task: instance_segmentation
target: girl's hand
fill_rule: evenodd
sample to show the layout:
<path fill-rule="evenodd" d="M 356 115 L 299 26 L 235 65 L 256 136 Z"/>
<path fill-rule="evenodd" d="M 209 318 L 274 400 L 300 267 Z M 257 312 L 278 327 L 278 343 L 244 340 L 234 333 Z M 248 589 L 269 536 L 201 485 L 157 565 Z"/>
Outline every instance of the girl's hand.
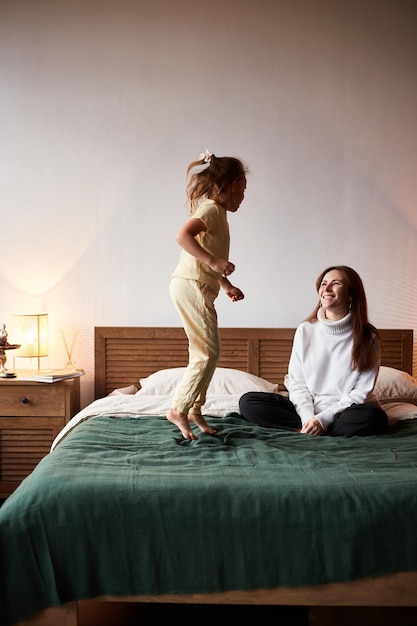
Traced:
<path fill-rule="evenodd" d="M 228 296 L 233 302 L 241 300 L 245 297 L 243 293 L 239 288 L 235 287 L 232 285 L 228 286 L 225 286 L 225 291 Z"/>
<path fill-rule="evenodd" d="M 232 263 L 231 262 L 227 262 L 227 263 L 223 272 L 222 271 L 222 276 L 225 277 L 226 277 L 232 273 L 235 269 L 235 265 Z"/>
<path fill-rule="evenodd" d="M 309 434 L 318 436 L 324 434 L 324 430 L 321 424 L 317 418 L 311 418 L 311 419 L 304 423 L 302 427 L 300 432 L 304 434 Z"/>
<path fill-rule="evenodd" d="M 241 300 L 245 297 L 243 293 L 239 288 L 235 287 L 234 286 L 230 292 L 227 292 L 227 294 L 231 299 L 233 302 Z"/>
<path fill-rule="evenodd" d="M 214 271 L 220 274 L 224 278 L 231 274 L 235 269 L 235 265 L 231 262 L 225 259 L 213 258 L 211 262 L 209 263 L 209 267 Z"/>

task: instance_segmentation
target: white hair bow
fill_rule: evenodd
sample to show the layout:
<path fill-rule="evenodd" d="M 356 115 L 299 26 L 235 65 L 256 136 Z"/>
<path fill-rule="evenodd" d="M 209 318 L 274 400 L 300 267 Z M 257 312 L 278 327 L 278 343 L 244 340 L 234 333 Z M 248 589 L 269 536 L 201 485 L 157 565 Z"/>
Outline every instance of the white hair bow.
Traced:
<path fill-rule="evenodd" d="M 207 148 L 206 148 L 204 153 L 201 153 L 199 157 L 199 159 L 204 161 L 204 162 L 209 164 L 211 161 L 213 154 L 209 152 Z"/>

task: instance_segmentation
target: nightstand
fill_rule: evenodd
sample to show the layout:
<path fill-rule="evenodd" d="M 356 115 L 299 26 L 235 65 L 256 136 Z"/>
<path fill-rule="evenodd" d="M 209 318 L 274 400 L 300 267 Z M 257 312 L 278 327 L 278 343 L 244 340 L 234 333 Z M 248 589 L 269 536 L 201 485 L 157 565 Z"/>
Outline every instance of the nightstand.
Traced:
<path fill-rule="evenodd" d="M 0 379 L 0 498 L 5 498 L 10 495 L 48 452 L 55 437 L 74 414 L 80 410 L 80 378 L 75 378 L 52 383 L 31 382 L 17 379 Z"/>

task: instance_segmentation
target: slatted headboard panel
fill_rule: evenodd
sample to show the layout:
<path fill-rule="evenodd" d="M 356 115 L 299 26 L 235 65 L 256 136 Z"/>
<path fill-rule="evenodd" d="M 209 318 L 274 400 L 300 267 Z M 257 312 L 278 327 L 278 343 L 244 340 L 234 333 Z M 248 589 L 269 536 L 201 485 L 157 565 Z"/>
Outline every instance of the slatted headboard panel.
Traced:
<path fill-rule="evenodd" d="M 103 397 L 116 388 L 124 387 L 134 384 L 138 385 L 138 380 L 160 369 L 184 366 L 188 359 L 187 340 L 183 329 L 178 327 L 95 327 L 95 398 Z M 281 385 L 287 370 L 295 328 L 221 328 L 222 348 L 219 366 L 244 370 Z M 382 356 L 382 364 L 412 373 L 413 330 L 380 330 L 383 343 Z"/>

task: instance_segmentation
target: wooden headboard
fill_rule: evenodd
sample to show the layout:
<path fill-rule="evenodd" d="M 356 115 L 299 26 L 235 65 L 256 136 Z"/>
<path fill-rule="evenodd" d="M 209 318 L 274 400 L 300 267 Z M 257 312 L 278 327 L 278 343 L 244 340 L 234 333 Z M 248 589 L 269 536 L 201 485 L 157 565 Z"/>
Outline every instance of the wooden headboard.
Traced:
<path fill-rule="evenodd" d="M 183 329 L 179 327 L 95 327 L 95 398 L 103 397 L 115 389 L 134 384 L 138 386 L 139 379 L 161 369 L 184 366 L 188 360 L 188 343 Z M 220 328 L 222 351 L 218 366 L 244 370 L 281 385 L 287 370 L 295 328 Z M 412 373 L 413 330 L 380 330 L 382 342 L 382 364 Z"/>

